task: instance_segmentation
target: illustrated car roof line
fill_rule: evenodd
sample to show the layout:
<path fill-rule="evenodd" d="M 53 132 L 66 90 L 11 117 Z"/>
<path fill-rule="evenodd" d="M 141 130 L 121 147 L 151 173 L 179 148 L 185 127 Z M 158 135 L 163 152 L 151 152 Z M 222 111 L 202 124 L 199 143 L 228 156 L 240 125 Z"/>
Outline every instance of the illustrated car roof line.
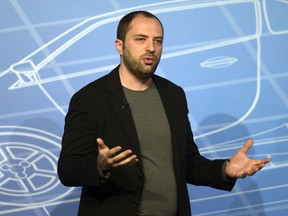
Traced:
<path fill-rule="evenodd" d="M 57 81 L 67 79 L 73 78 L 94 73 L 104 72 L 112 69 L 118 64 L 111 64 L 113 65 L 109 65 L 101 67 L 94 68 L 86 70 L 74 72 L 68 74 L 62 75 L 57 75 L 50 77 L 46 78 L 42 78 L 39 76 L 40 79 L 36 81 L 36 80 L 29 82 L 23 82 L 22 80 L 18 80 L 8 88 L 11 90 L 27 87 L 30 87 L 35 85 L 48 83 Z M 213 44 L 200 47 L 186 49 L 177 51 L 173 51 L 169 52 L 163 54 L 161 58 L 163 59 L 167 59 L 175 57 L 194 53 L 207 50 L 216 48 L 235 44 L 240 43 L 254 39 L 256 39 L 260 36 L 257 35 L 253 36 L 248 36 L 244 38 L 231 40 L 232 41 L 227 41 L 215 43 Z M 37 72 L 39 69 L 36 70 L 32 72 L 27 72 L 27 76 L 32 76 L 35 71 Z"/>
<path fill-rule="evenodd" d="M 80 39 L 94 29 L 102 25 L 110 22 L 115 21 L 121 18 L 124 12 L 133 10 L 138 9 L 147 9 L 151 8 L 151 12 L 154 12 L 155 14 L 176 11 L 187 10 L 195 8 L 206 7 L 218 5 L 226 5 L 240 3 L 245 3 L 247 2 L 256 4 L 258 2 L 255 0 L 239 0 L 227 1 L 207 2 L 203 2 L 195 4 L 185 0 L 174 2 L 167 2 L 150 4 L 116 11 L 99 15 L 89 18 L 74 26 L 56 37 L 44 45 L 40 47 L 33 52 L 22 59 L 17 63 L 26 62 L 35 55 L 45 49 L 56 41 L 67 35 L 78 28 L 92 21 L 95 22 L 95 20 L 106 17 L 110 17 L 95 23 L 86 28 L 85 30 L 73 37 L 62 45 L 55 51 L 43 60 L 38 64 L 34 62 L 36 69 L 39 70 L 46 64 L 74 43 Z M 158 6 L 169 5 L 176 5 L 174 7 L 156 9 L 154 8 Z M 9 72 L 10 67 L 9 69 L 0 74 L 0 77 L 4 75 L 5 73 Z M 184 5 L 178 5 L 176 4 L 185 3 Z"/>

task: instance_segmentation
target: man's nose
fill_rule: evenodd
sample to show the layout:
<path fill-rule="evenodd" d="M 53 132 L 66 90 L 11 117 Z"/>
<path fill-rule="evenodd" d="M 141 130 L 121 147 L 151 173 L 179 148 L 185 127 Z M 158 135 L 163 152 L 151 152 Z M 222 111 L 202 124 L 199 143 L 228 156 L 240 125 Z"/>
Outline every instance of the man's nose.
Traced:
<path fill-rule="evenodd" d="M 147 40 L 146 49 L 146 51 L 148 51 L 152 53 L 155 52 L 155 47 L 154 40 Z"/>

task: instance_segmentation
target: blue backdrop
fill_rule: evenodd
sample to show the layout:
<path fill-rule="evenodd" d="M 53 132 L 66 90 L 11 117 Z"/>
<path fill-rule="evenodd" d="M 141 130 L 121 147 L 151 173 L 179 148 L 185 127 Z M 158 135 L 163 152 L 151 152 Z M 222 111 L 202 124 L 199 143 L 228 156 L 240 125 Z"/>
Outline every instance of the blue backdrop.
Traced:
<path fill-rule="evenodd" d="M 199 216 L 242 215 L 281 216 L 287 215 L 288 209 L 288 122 L 288 54 L 288 0 L 209 0 L 190 1 L 180 0 L 175 1 L 145 0 L 130 1 L 118 0 L 83 0 L 79 1 L 57 0 L 0 0 L 0 169 L 0 215 L 26 216 L 61 215 L 76 216 L 79 198 L 80 189 L 63 187 L 57 177 L 57 159 L 60 151 L 64 120 L 70 98 L 81 87 L 107 73 L 119 63 L 119 57 L 114 48 L 117 22 L 125 13 L 135 10 L 147 10 L 157 15 L 163 22 L 165 29 L 165 36 L 162 60 L 157 70 L 157 74 L 167 78 L 183 87 L 187 96 L 190 111 L 189 118 L 201 153 L 209 158 L 228 158 L 240 148 L 248 138 L 253 138 L 256 142 L 248 154 L 252 158 L 272 157 L 273 162 L 256 175 L 239 181 L 231 193 L 208 188 L 188 185 L 193 215 Z"/>

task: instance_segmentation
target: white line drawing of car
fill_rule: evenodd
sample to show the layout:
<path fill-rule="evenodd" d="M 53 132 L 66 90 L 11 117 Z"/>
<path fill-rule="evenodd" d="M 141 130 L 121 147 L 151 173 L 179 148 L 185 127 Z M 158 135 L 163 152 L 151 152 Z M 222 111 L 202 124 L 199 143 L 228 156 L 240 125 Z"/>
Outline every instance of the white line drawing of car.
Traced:
<path fill-rule="evenodd" d="M 104 64 L 94 68 L 60 74 L 46 73 L 44 71 L 47 66 L 62 54 L 96 30 L 104 26 L 113 25 L 122 17 L 124 13 L 137 9 L 144 9 L 156 14 L 161 18 L 172 21 L 179 18 L 177 14 L 200 14 L 200 18 L 205 11 L 210 10 L 220 16 L 222 22 L 215 23 L 216 27 L 223 29 L 229 25 L 233 26 L 224 35 L 217 35 L 208 40 L 209 41 L 201 45 L 201 41 L 190 46 L 182 47 L 185 43 L 175 45 L 164 50 L 162 58 L 165 62 L 172 58 L 186 56 L 201 52 L 202 53 L 224 47 L 228 47 L 239 44 L 246 44 L 243 46 L 250 46 L 250 43 L 255 43 L 253 50 L 256 54 L 247 53 L 253 56 L 256 65 L 252 75 L 256 80 L 254 88 L 255 93 L 254 97 L 251 101 L 250 107 L 238 118 L 239 120 L 222 128 L 199 135 L 196 138 L 204 137 L 210 134 L 217 133 L 234 126 L 238 124 L 246 118 L 253 110 L 257 103 L 260 93 L 260 50 L 261 46 L 259 41 L 261 34 L 261 28 L 262 24 L 260 3 L 255 0 L 212 1 L 195 2 L 182 0 L 183 1 L 164 2 L 141 6 L 135 8 L 131 8 L 100 15 L 87 19 L 64 32 L 16 63 L 12 64 L 7 70 L 1 73 L 0 78 L 9 72 L 14 73 L 19 79 L 8 89 L 13 90 L 27 87 L 36 86 L 40 89 L 57 109 L 65 116 L 66 112 L 52 93 L 47 90 L 45 86 L 52 82 L 61 81 L 66 89 L 74 89 L 68 81 L 70 79 L 108 71 L 115 67 L 117 63 L 111 64 Z M 230 16 L 230 22 L 235 22 L 233 15 L 238 7 L 247 7 L 250 11 L 254 13 L 252 22 L 256 26 L 252 29 L 247 28 L 242 24 L 241 26 L 235 23 L 228 23 L 223 20 Z M 199 63 L 203 67 L 212 68 L 216 68 L 215 65 L 220 63 L 222 68 L 231 66 L 239 62 L 237 57 L 225 55 L 215 56 L 211 56 Z M 191 45 L 191 38 L 182 36 L 181 40 L 189 39 Z M 167 27 L 165 31 L 169 32 L 169 24 Z M 208 23 L 214 21 L 210 19 L 206 21 Z M 200 25 L 195 23 L 196 28 Z M 187 92 L 192 89 L 186 88 Z M 190 22 L 189 25 L 193 26 Z"/>
<path fill-rule="evenodd" d="M 73 188 L 66 188 L 62 186 L 57 177 L 57 160 L 60 147 L 61 138 L 53 134 L 35 128 L 20 126 L 0 126 L 0 194 L 1 198 L 0 205 L 29 208 L 36 208 L 51 202 L 57 202 L 68 194 L 72 192 Z M 45 194 L 51 192 L 56 196 L 45 196 Z"/>
<path fill-rule="evenodd" d="M 282 19 L 286 20 L 285 19 L 287 16 L 287 9 L 288 1 L 286 0 L 277 0 L 275 1 L 263 0 L 263 10 L 266 23 L 270 33 L 276 35 L 287 34 L 288 32 L 287 25 L 288 25 L 286 21 L 281 22 L 277 22 L 277 20 Z M 280 11 L 279 8 L 283 8 Z"/>
<path fill-rule="evenodd" d="M 64 54 L 70 50 L 87 37 L 100 28 L 109 28 L 114 29 L 116 22 L 127 12 L 140 9 L 147 10 L 157 15 L 168 23 L 186 16 L 190 17 L 191 10 L 201 18 L 201 13 L 208 11 L 223 15 L 220 18 L 228 20 L 233 23 L 225 23 L 225 25 L 231 24 L 230 32 L 223 38 L 220 34 L 205 41 L 199 40 L 192 44 L 192 40 L 190 35 L 184 37 L 185 43 L 174 43 L 175 38 L 168 38 L 168 44 L 174 44 L 164 49 L 162 60 L 169 66 L 170 59 L 185 58 L 191 58 L 191 55 L 199 54 L 198 69 L 215 71 L 219 68 L 229 71 L 233 71 L 238 64 L 243 60 L 228 48 L 232 47 L 240 50 L 244 49 L 254 64 L 253 71 L 248 71 L 243 75 L 253 80 L 253 94 L 250 99 L 245 111 L 241 112 L 237 121 L 219 128 L 197 135 L 194 139 L 198 139 L 221 132 L 237 125 L 247 118 L 254 109 L 257 104 L 261 91 L 261 65 L 260 61 L 261 57 L 261 44 L 262 28 L 264 21 L 262 18 L 262 12 L 271 33 L 276 34 L 287 34 L 287 29 L 279 29 L 274 27 L 273 22 L 270 22 L 269 1 L 263 1 L 263 13 L 260 1 L 254 0 L 207 1 L 199 1 L 195 2 L 182 0 L 157 3 L 121 10 L 92 17 L 78 24 L 59 35 L 47 43 L 19 61 L 13 64 L 6 70 L 0 74 L 0 79 L 8 73 L 12 73 L 16 75 L 17 81 L 10 86 L 9 90 L 14 91 L 35 86 L 39 87 L 41 91 L 58 110 L 61 114 L 65 115 L 66 113 L 63 103 L 59 102 L 57 96 L 53 94 L 47 85 L 63 85 L 69 93 L 73 93 L 76 84 L 72 80 L 81 77 L 87 77 L 88 81 L 92 77 L 104 74 L 116 66 L 118 57 L 108 52 L 103 55 L 98 53 L 95 58 L 91 59 L 90 63 L 97 58 L 96 63 L 94 68 L 87 68 L 81 69 L 81 63 L 78 70 L 68 71 L 62 69 L 55 73 L 51 72 L 54 64 L 65 65 L 65 61 L 57 61 Z M 244 23 L 238 23 L 237 17 L 233 14 L 239 7 L 248 9 L 247 13 L 252 17 L 251 23 L 254 23 L 254 28 L 245 28 Z M 184 88 L 188 95 L 197 92 L 201 93 L 201 86 L 194 86 L 191 83 Z M 15 163 L 14 165 L 20 167 L 24 170 L 29 168 L 29 163 Z M 219 149 L 213 149 L 212 151 L 223 152 L 228 146 L 219 144 Z M 3 172 L 7 172 L 12 168 L 4 164 L 0 168 Z M 164 24 L 167 35 L 175 30 Z M 282 4 L 286 5 L 287 1 L 279 1 L 274 1 L 274 4 Z M 221 23 L 216 24 L 217 29 L 224 27 Z M 286 161 L 276 166 L 287 166 Z M 220 49 L 219 54 L 215 55 L 215 49 Z M 160 65 L 160 73 L 165 66 Z M 224 56 L 221 50 L 227 49 Z M 201 149 L 204 153 L 210 149 Z M 193 27 L 201 27 L 196 23 Z M 272 166 L 265 170 L 276 167 Z M 232 78 L 236 74 L 231 74 Z M 206 22 L 212 22 L 211 19 Z M 233 143 L 232 141 L 226 145 Z M 192 30 L 188 28 L 187 31 Z"/>
<path fill-rule="evenodd" d="M 196 12 L 198 9 L 199 12 L 206 10 L 219 10 L 225 17 L 230 16 L 230 22 L 235 22 L 235 17 L 232 16 L 236 8 L 240 6 L 246 7 L 254 13 L 254 20 L 250 20 L 255 25 L 253 30 L 244 27 L 238 23 L 232 23 L 234 34 L 233 36 L 229 31 L 225 38 L 213 38 L 203 44 L 199 42 L 189 46 L 181 47 L 182 44 L 174 46 L 164 50 L 162 59 L 167 60 L 174 58 L 201 52 L 207 52 L 218 48 L 227 47 L 232 45 L 243 44 L 256 63 L 256 70 L 248 73 L 255 73 L 252 75 L 256 80 L 254 98 L 246 112 L 239 116 L 239 120 L 231 124 L 215 130 L 204 133 L 195 138 L 200 138 L 212 134 L 217 133 L 241 123 L 252 112 L 256 105 L 260 94 L 261 46 L 260 40 L 262 29 L 263 21 L 261 17 L 261 6 L 259 1 L 253 0 L 210 1 L 197 2 L 193 2 L 185 0 L 179 1 L 158 3 L 131 8 L 100 15 L 87 19 L 64 32 L 19 61 L 13 64 L 6 70 L 0 74 L 0 78 L 9 73 L 13 73 L 17 76 L 18 80 L 10 86 L 9 90 L 14 90 L 34 86 L 38 86 L 45 95 L 60 112 L 65 116 L 66 112 L 62 107 L 45 88 L 45 84 L 59 81 L 65 82 L 64 86 L 68 89 L 71 84 L 66 81 L 71 79 L 109 71 L 117 65 L 116 61 L 111 64 L 104 64 L 97 67 L 93 68 L 60 74 L 47 73 L 43 72 L 47 66 L 59 56 L 92 32 L 105 25 L 114 24 L 127 12 L 139 9 L 145 9 L 160 16 L 171 17 L 170 20 L 174 19 L 175 14 L 186 13 L 191 11 Z M 232 56 L 221 55 L 208 57 L 198 64 L 203 68 L 208 68 L 212 69 L 230 67 L 239 62 L 239 58 L 232 55 Z M 264 1 L 264 15 L 270 30 L 275 34 L 287 34 L 287 29 L 277 32 L 273 30 L 269 21 L 269 11 L 266 5 L 271 2 Z M 187 92 L 192 91 L 196 91 L 198 87 L 192 86 L 184 88 Z M 287 5 L 287 1 L 282 0 L 280 1 L 274 1 L 274 4 L 278 3 L 282 3 Z M 217 28 L 224 27 L 220 23 Z M 106 55 L 107 58 L 109 62 L 109 55 Z M 255 43 L 254 47 L 250 44 Z"/>

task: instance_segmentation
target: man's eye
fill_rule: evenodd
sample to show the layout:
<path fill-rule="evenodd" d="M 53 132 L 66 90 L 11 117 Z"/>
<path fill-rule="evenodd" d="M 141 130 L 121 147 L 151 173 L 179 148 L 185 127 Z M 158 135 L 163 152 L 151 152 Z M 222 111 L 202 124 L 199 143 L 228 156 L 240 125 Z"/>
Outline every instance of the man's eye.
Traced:
<path fill-rule="evenodd" d="M 161 44 L 162 44 L 163 40 L 159 39 L 160 40 L 155 40 L 156 43 Z"/>
<path fill-rule="evenodd" d="M 136 38 L 137 41 L 144 41 L 146 39 L 142 38 Z"/>

